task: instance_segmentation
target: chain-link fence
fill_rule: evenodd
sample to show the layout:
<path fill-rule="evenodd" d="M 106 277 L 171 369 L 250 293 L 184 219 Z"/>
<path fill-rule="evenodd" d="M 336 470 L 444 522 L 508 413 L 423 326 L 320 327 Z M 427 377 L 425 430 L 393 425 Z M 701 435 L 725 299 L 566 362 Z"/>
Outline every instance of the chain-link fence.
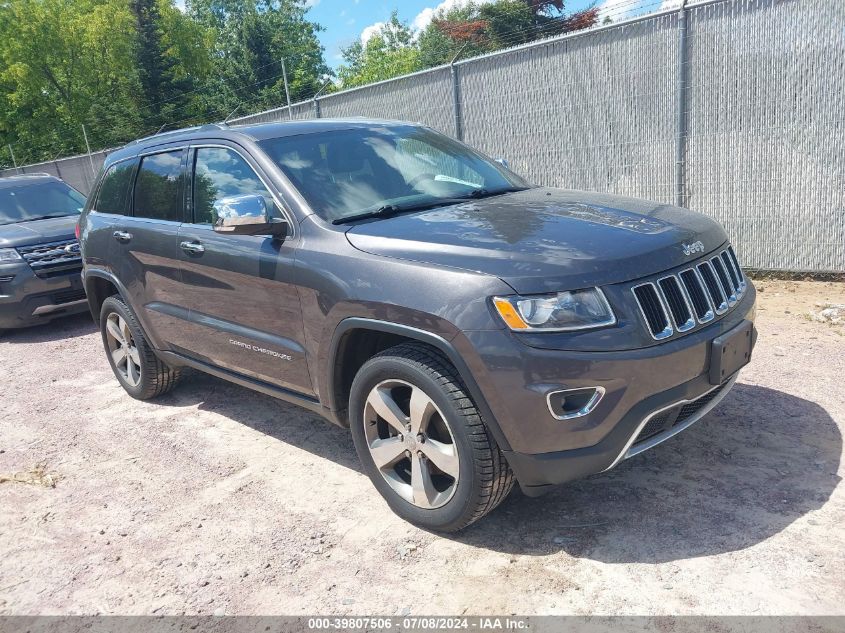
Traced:
<path fill-rule="evenodd" d="M 233 120 L 233 125 L 303 118 L 365 116 L 422 122 L 493 155 L 508 158 L 512 168 L 538 184 L 617 193 L 684 205 L 715 218 L 725 226 L 746 267 L 815 272 L 845 272 L 845 42 L 845 0 L 707 0 L 625 22 L 547 40 L 299 103 Z M 45 171 L 47 165 L 85 192 L 91 169 L 87 155 L 24 168 Z"/>

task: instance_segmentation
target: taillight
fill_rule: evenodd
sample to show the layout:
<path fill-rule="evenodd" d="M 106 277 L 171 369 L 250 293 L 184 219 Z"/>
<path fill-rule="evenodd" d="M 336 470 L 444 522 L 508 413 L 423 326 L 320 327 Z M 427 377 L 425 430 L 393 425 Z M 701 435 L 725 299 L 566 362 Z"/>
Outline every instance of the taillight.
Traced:
<path fill-rule="evenodd" d="M 78 241 L 80 238 L 80 231 L 81 233 L 80 226 L 80 221 L 82 220 L 78 220 L 75 226 L 75 236 Z"/>

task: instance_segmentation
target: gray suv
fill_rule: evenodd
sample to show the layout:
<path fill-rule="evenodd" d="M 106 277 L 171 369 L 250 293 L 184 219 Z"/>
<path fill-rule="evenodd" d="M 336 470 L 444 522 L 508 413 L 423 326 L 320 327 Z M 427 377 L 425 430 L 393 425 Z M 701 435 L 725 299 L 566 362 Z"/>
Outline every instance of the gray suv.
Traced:
<path fill-rule="evenodd" d="M 397 515 L 423 527 L 446 531 L 459 530 L 496 508 L 517 481 L 526 495 L 537 496 L 556 484 L 603 471 L 671 437 L 700 419 L 727 394 L 754 346 L 755 292 L 719 224 L 700 214 L 666 205 L 609 195 L 533 186 L 499 163 L 426 127 L 403 122 L 353 120 L 302 121 L 235 127 L 212 125 L 158 135 L 134 142 L 109 156 L 80 221 L 85 290 L 114 373 L 128 394 L 141 400 L 161 395 L 175 384 L 183 367 L 191 367 L 302 406 L 351 431 L 363 469 Z"/>
<path fill-rule="evenodd" d="M 80 276 L 82 265 L 80 252 L 75 231 L 85 200 L 84 196 L 61 180 L 47 174 L 31 174 L 0 178 L 0 330 L 29 326 L 48 322 L 56 317 L 87 311 L 88 307 Z"/>

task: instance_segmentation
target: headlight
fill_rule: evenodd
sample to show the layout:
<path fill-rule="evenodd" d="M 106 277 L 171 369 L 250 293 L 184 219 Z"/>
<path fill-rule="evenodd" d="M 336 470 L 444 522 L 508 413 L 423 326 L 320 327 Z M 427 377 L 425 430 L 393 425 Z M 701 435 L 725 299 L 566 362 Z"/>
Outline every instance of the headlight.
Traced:
<path fill-rule="evenodd" d="M 512 330 L 526 331 L 530 330 L 563 331 L 602 327 L 616 324 L 616 318 L 602 291 L 596 287 L 580 290 L 570 291 L 547 295 L 494 297 L 493 302 L 500 316 Z"/>
<path fill-rule="evenodd" d="M 0 249 L 0 263 L 6 263 L 14 261 L 17 261 L 22 259 L 15 249 L 11 248 L 6 248 L 4 249 Z"/>

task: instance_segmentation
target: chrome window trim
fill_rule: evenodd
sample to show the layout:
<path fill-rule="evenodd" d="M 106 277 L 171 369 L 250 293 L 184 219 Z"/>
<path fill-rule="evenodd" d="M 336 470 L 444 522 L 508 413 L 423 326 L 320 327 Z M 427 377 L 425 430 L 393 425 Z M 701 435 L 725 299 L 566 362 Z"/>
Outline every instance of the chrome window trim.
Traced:
<path fill-rule="evenodd" d="M 662 294 L 653 282 L 646 282 L 632 286 L 631 290 L 647 330 L 654 340 L 662 340 L 671 336 L 674 332 L 672 325 L 673 321 L 667 310 Z M 637 296 L 635 290 L 645 286 L 651 286 L 655 293 L 661 306 L 667 325 L 662 331 L 656 334 L 652 332 L 642 305 Z"/>
<path fill-rule="evenodd" d="M 593 411 L 605 395 L 606 389 L 600 385 L 593 387 L 583 387 L 567 389 L 561 389 L 550 391 L 546 396 L 547 406 L 552 416 L 557 420 L 564 421 L 579 418 L 587 415 Z M 553 395 L 571 392 L 586 391 L 584 390 L 594 389 L 595 393 L 585 406 L 578 410 L 569 414 L 559 415 L 554 412 L 551 401 Z"/>
<path fill-rule="evenodd" d="M 712 388 L 693 399 L 683 399 L 661 408 L 653 412 L 644 418 L 634 431 L 617 457 L 603 472 L 610 470 L 616 466 L 622 461 L 652 448 L 678 434 L 702 418 L 720 403 L 732 389 L 738 378 L 739 372 L 736 372 L 727 382 Z M 632 447 L 636 440 L 649 421 L 661 413 L 671 409 L 697 400 L 720 388 L 724 388 L 722 392 L 701 409 L 679 424 L 642 442 L 639 446 Z"/>
<path fill-rule="evenodd" d="M 683 324 L 678 324 L 674 319 L 674 313 L 672 316 L 677 332 L 684 332 L 688 331 L 696 326 L 696 317 L 695 312 L 687 295 L 684 285 L 679 277 L 673 274 L 657 279 L 657 287 L 661 290 L 661 294 L 665 296 L 665 292 L 660 285 L 661 282 L 665 280 L 672 279 L 676 282 L 678 286 L 685 304 L 691 317 Z M 668 298 L 666 298 L 667 304 L 668 302 Z"/>

